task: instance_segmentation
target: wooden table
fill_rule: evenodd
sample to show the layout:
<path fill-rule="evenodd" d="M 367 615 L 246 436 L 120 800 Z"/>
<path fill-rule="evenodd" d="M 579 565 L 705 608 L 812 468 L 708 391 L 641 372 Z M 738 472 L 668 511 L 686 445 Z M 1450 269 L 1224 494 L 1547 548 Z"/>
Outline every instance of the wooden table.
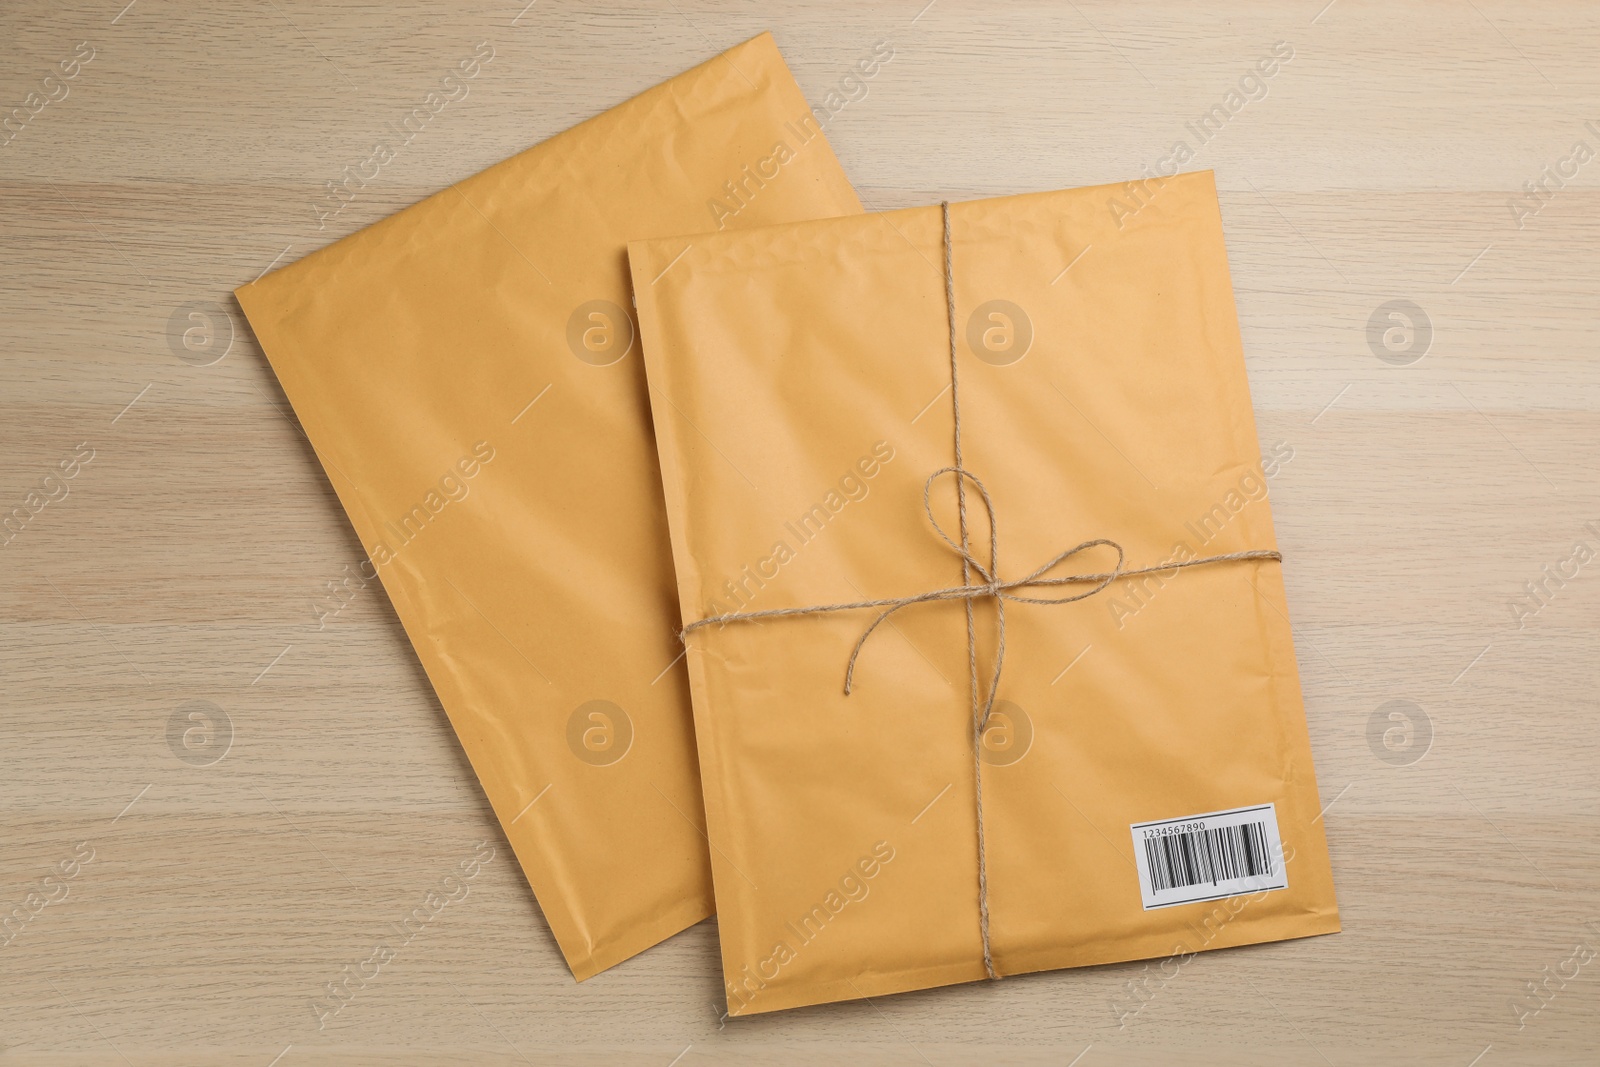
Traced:
<path fill-rule="evenodd" d="M 702 0 L 643 5 L 237 2 L 202 9 L 166 0 L 14 1 L 0 11 L 0 113 L 18 105 L 0 152 L 0 507 L 52 495 L 0 548 L 0 908 L 52 899 L 0 937 L 0 1062 L 52 1064 L 860 1063 L 1528 1064 L 1584 1061 L 1600 1038 L 1600 701 L 1600 419 L 1600 196 L 1600 8 L 1487 0 L 1401 5 L 1355 0 L 1187 5 L 804 2 L 785 14 Z M 1218 176 L 1262 442 L 1293 449 L 1271 484 L 1345 929 L 1339 936 L 1200 955 L 1168 981 L 1141 963 L 1048 974 L 721 1023 L 715 923 L 708 922 L 581 986 L 574 985 L 389 605 L 374 584 L 319 629 L 315 606 L 361 551 L 229 290 L 559 131 L 768 27 L 810 99 L 820 100 L 879 39 L 895 56 L 827 132 L 869 209 L 1123 180 L 1159 164 L 1181 139 Z M 340 215 L 318 227 L 325 186 L 462 56 L 487 39 L 498 60 Z M 309 1002 L 484 839 L 498 851 L 479 879 L 321 1030 Z M 1276 49 L 1293 53 L 1270 78 L 1248 76 Z"/>

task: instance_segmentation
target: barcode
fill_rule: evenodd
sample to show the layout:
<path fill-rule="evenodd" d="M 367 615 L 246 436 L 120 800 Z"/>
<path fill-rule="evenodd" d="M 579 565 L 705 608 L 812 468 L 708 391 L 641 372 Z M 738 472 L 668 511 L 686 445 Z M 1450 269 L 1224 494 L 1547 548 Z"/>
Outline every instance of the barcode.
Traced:
<path fill-rule="evenodd" d="M 1222 811 L 1140 823 L 1131 825 L 1141 899 L 1145 910 L 1220 899 L 1233 895 L 1288 888 L 1275 805 L 1270 803 Z"/>
<path fill-rule="evenodd" d="M 1214 885 L 1224 881 L 1273 873 L 1266 826 L 1262 821 L 1173 834 L 1145 839 L 1146 856 L 1154 890 L 1159 891 L 1208 883 Z"/>

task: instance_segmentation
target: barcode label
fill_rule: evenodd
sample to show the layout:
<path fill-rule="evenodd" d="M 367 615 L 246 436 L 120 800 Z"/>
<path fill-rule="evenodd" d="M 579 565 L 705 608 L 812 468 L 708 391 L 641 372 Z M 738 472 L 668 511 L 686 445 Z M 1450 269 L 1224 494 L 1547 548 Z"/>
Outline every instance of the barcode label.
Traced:
<path fill-rule="evenodd" d="M 1131 827 L 1143 905 L 1146 910 L 1288 887 L 1274 805 L 1270 804 L 1136 824 Z"/>

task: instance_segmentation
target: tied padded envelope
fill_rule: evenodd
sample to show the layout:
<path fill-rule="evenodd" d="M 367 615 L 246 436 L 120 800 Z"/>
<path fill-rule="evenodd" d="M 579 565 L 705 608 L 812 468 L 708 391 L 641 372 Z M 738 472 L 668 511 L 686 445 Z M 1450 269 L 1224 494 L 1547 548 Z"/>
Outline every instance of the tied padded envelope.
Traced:
<path fill-rule="evenodd" d="M 574 975 L 581 980 L 712 914 L 713 904 L 688 702 L 663 506 L 627 275 L 626 239 L 853 213 L 861 207 L 769 35 L 765 34 L 588 121 L 236 292 L 237 296 L 370 558 L 465 750 Z"/>
<path fill-rule="evenodd" d="M 981 778 L 989 947 L 999 976 L 1334 932 L 1338 921 L 1279 563 L 1256 556 L 1120 578 L 1074 604 L 1005 603 L 1005 661 L 993 717 L 975 739 L 964 599 L 916 603 L 894 613 L 861 648 L 851 696 L 842 691 L 847 660 L 875 609 L 715 622 L 686 635 L 729 1011 L 736 1015 L 985 978 L 975 759 Z M 923 208 L 630 245 L 684 622 L 724 615 L 907 597 L 963 585 L 962 559 L 931 530 L 923 505 L 925 479 L 956 462 L 941 209 Z M 1018 580 L 1082 541 L 1117 541 L 1130 569 L 1276 548 L 1211 174 L 1170 177 L 1133 219 L 1107 211 L 1112 186 L 953 204 L 951 251 L 964 467 L 983 480 L 996 508 L 999 580 Z M 979 679 L 988 685 L 999 639 L 994 598 L 973 600 Z M 1111 573 L 1118 556 L 1105 544 L 1088 547 L 1051 573 Z M 932 515 L 956 537 L 955 482 L 947 475 L 932 484 Z M 989 519 L 969 487 L 973 556 L 989 561 Z M 1093 582 L 1016 592 L 1037 597 L 1086 592 Z"/>

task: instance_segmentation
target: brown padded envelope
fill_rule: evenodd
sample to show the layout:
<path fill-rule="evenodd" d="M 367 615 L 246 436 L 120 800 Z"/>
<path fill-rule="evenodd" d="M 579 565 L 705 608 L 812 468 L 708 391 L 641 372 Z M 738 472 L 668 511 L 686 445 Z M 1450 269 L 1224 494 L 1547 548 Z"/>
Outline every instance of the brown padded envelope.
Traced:
<path fill-rule="evenodd" d="M 625 249 L 627 239 L 860 212 L 859 203 L 769 35 L 762 35 L 607 112 L 237 291 L 238 298 L 383 583 L 576 977 L 587 978 L 711 914 L 713 903 L 685 675 L 674 633 L 679 621 L 646 387 L 630 305 Z"/>

